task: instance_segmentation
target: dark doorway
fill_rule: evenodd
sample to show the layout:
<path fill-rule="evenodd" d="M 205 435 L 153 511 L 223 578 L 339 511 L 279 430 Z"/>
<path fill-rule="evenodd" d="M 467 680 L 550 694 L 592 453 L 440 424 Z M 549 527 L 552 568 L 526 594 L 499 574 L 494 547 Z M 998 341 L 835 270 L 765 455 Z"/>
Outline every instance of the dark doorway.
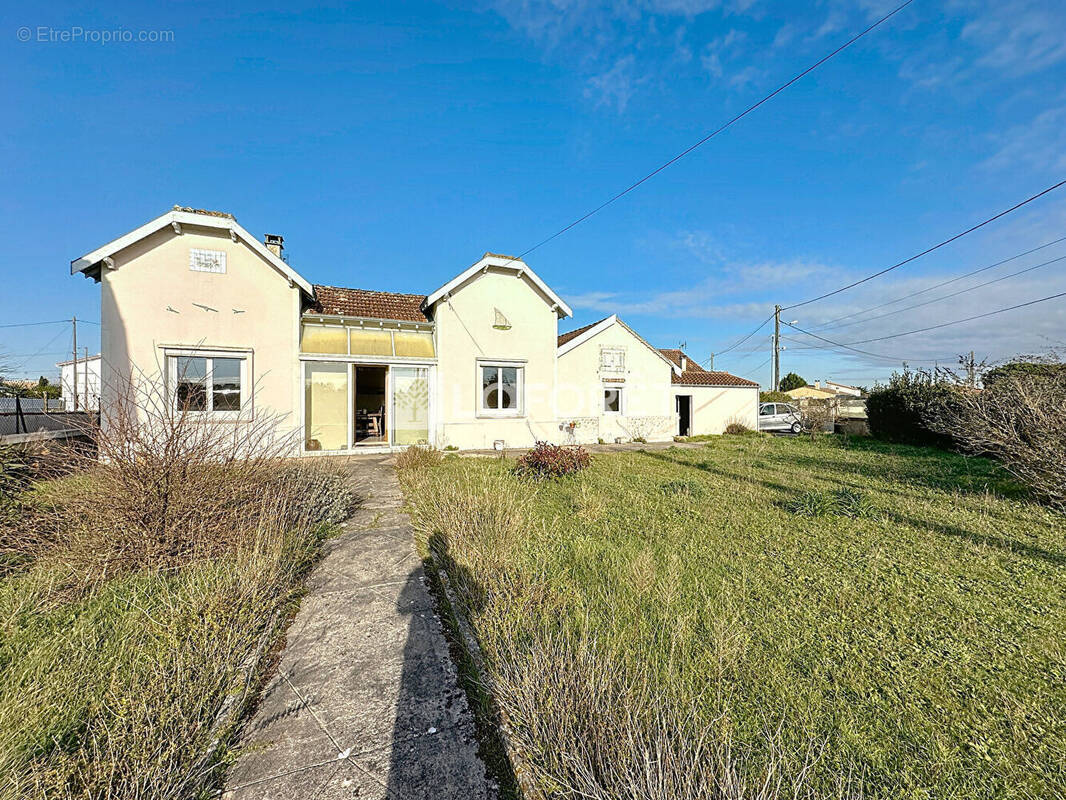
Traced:
<path fill-rule="evenodd" d="M 686 436 L 690 435 L 691 423 L 691 406 L 692 396 L 676 396 L 676 410 L 679 416 L 679 436 Z"/>
<path fill-rule="evenodd" d="M 386 409 L 386 366 L 355 366 L 354 410 L 355 416 L 355 444 L 385 444 L 388 440 Z"/>

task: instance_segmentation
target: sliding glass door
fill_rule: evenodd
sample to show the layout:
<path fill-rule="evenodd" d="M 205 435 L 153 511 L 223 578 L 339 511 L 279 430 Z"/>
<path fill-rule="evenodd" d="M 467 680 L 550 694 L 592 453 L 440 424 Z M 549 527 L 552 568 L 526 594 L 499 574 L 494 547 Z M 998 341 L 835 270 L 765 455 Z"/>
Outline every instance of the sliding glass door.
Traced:
<path fill-rule="evenodd" d="M 349 435 L 349 383 L 350 365 L 343 363 L 317 362 L 304 362 L 304 446 L 306 451 L 336 451 L 348 449 Z"/>
<path fill-rule="evenodd" d="M 421 367 L 391 366 L 392 399 L 392 424 L 393 444 L 399 446 L 429 443 L 429 390 L 428 369 Z"/>

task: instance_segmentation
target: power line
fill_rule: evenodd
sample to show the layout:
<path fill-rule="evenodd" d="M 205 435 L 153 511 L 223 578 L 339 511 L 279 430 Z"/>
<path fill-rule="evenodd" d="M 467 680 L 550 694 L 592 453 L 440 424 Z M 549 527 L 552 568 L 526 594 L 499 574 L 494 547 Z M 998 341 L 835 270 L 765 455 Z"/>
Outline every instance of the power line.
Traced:
<path fill-rule="evenodd" d="M 730 352 L 759 332 L 772 319 L 774 315 L 772 314 L 757 327 L 741 339 L 726 349 L 716 353 L 716 357 L 724 355 Z"/>
<path fill-rule="evenodd" d="M 1066 296 L 1066 291 L 1056 294 L 1007 307 L 1002 308 L 961 319 L 922 328 L 854 342 L 853 344 L 863 344 L 895 338 L 938 329 L 991 316 L 997 314 L 1033 305 Z M 815 335 L 805 331 L 800 331 L 809 335 Z"/>
<path fill-rule="evenodd" d="M 29 327 L 32 326 L 40 326 L 58 324 L 68 324 L 72 321 L 69 319 L 65 319 L 63 320 L 45 321 L 39 322 L 17 323 L 1 324 L 0 328 Z"/>
<path fill-rule="evenodd" d="M 893 265 L 837 289 L 804 301 L 783 307 L 782 311 L 810 304 L 835 295 L 899 268 L 969 234 L 1055 190 L 1066 184 L 1066 179 L 1057 183 L 1001 212 L 943 241 Z"/>
<path fill-rule="evenodd" d="M 988 265 L 957 276 L 933 285 L 879 304 L 832 319 L 816 328 L 818 330 L 826 330 L 837 322 L 871 311 L 879 309 L 928 292 L 991 269 L 1061 242 L 1066 241 L 1066 237 L 1061 237 L 1057 239 Z"/>
<path fill-rule="evenodd" d="M 836 327 L 844 328 L 898 314 L 937 302 L 955 297 L 960 295 L 1049 265 L 1066 260 L 1066 256 L 1062 256 L 982 283 L 939 297 L 896 310 L 854 321 Z"/>
<path fill-rule="evenodd" d="M 697 149 L 710 140 L 831 59 L 911 4 L 915 0 L 907 0 L 891 11 L 807 68 L 702 138 L 649 173 L 577 219 L 510 260 L 519 260 L 582 223 Z"/>
<path fill-rule="evenodd" d="M 794 329 L 802 333 L 829 344 L 835 347 L 850 350 L 864 355 L 902 363 L 907 362 L 916 362 L 923 361 L 931 363 L 936 360 L 928 359 L 912 359 L 900 358 L 874 353 L 856 348 L 848 344 L 840 343 L 805 330 L 791 323 L 786 322 L 785 324 Z"/>

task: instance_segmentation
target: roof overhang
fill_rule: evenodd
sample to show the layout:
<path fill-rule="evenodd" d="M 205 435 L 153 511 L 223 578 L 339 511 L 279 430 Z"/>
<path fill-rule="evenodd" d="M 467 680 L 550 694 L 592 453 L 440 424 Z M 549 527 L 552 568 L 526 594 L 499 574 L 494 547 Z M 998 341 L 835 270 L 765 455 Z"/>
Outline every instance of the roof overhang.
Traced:
<path fill-rule="evenodd" d="M 571 309 L 525 262 L 518 258 L 510 258 L 487 253 L 482 259 L 426 297 L 423 307 L 428 308 L 445 298 L 482 272 L 486 272 L 491 269 L 514 272 L 518 278 L 528 278 L 550 301 L 559 318 L 571 317 L 573 313 Z"/>
<path fill-rule="evenodd" d="M 665 356 L 614 314 L 612 314 L 580 335 L 557 347 L 557 356 L 562 356 L 614 325 L 618 324 L 627 331 L 673 369 L 675 365 Z"/>
<path fill-rule="evenodd" d="M 71 274 L 86 273 L 102 265 L 109 266 L 106 262 L 120 251 L 166 227 L 172 227 L 177 235 L 183 226 L 209 228 L 227 231 L 234 242 L 242 240 L 253 250 L 293 284 L 313 298 L 314 293 L 312 285 L 241 226 L 233 218 L 178 210 L 171 210 L 128 233 L 76 259 L 71 262 Z"/>

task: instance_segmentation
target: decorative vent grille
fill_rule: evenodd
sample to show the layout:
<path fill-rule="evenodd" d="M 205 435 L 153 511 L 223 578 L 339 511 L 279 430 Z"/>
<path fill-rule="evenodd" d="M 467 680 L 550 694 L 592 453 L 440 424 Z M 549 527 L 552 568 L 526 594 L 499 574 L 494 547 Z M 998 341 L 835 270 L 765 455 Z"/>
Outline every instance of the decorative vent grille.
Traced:
<path fill-rule="evenodd" d="M 190 249 L 190 257 L 189 264 L 190 270 L 197 271 L 215 273 L 226 273 L 226 253 L 222 251 L 199 249 Z"/>
<path fill-rule="evenodd" d="M 625 348 L 617 347 L 600 347 L 600 372 L 608 374 L 625 374 Z"/>

